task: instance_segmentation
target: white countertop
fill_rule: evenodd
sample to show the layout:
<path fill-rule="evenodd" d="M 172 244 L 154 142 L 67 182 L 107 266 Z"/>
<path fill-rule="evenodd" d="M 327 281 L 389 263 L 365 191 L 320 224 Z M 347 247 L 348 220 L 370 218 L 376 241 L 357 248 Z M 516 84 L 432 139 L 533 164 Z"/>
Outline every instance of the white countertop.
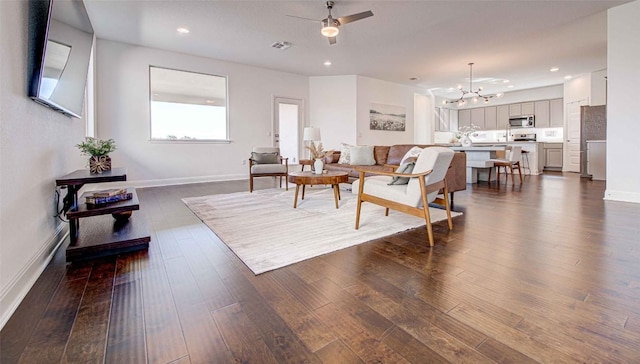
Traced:
<path fill-rule="evenodd" d="M 473 145 L 469 147 L 451 147 L 452 150 L 461 151 L 486 151 L 484 152 L 491 151 L 503 151 L 506 149 L 506 145 L 487 145 L 481 146 L 477 145 L 475 146 Z"/>

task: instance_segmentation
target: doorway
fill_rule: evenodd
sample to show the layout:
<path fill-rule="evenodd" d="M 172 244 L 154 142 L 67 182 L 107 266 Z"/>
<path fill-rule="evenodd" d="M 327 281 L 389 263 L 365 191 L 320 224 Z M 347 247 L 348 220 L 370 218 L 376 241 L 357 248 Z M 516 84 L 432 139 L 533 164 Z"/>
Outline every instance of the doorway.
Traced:
<path fill-rule="evenodd" d="M 588 100 L 585 99 L 567 103 L 566 107 L 567 113 L 567 135 L 564 149 L 565 153 L 563 165 L 563 171 L 568 172 L 574 172 L 579 173 L 581 168 L 580 133 L 581 116 L 580 107 L 588 104 Z"/>
<path fill-rule="evenodd" d="M 289 157 L 289 164 L 297 164 L 299 160 L 300 144 L 300 130 L 302 123 L 302 118 L 303 100 L 297 99 L 278 97 L 274 97 L 274 145 L 280 148 L 280 152 L 283 157 Z"/>

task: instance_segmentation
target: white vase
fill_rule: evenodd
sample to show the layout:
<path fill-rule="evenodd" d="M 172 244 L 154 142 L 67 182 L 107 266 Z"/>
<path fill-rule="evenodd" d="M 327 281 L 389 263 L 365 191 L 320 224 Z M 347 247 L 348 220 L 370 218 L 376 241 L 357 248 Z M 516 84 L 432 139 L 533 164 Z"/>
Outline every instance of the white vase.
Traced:
<path fill-rule="evenodd" d="M 316 158 L 314 164 L 314 173 L 317 174 L 322 174 L 323 172 L 324 163 L 322 158 Z"/>
<path fill-rule="evenodd" d="M 462 137 L 461 142 L 462 146 L 466 147 L 470 147 L 472 144 L 472 140 L 469 138 L 470 137 L 465 135 L 465 136 Z"/>

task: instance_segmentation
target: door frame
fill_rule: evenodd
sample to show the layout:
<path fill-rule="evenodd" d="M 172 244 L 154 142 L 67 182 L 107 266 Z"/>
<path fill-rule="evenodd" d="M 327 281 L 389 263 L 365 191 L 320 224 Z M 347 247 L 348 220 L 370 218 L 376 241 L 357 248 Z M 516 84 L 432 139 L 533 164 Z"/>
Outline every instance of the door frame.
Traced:
<path fill-rule="evenodd" d="M 302 98 L 297 98 L 295 97 L 272 95 L 272 127 L 270 135 L 272 145 L 275 146 L 275 135 L 278 128 L 279 117 L 278 112 L 278 104 L 280 103 L 298 105 L 298 151 L 297 159 L 294 164 L 297 164 L 304 154 L 302 137 L 305 124 L 304 116 L 305 114 L 305 100 Z"/>

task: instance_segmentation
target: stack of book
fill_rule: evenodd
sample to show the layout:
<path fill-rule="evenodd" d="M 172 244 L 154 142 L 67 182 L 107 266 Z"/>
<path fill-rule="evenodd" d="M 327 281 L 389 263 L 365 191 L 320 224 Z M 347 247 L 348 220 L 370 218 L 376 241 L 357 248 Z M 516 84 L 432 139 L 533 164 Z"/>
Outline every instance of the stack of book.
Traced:
<path fill-rule="evenodd" d="M 95 191 L 85 196 L 85 203 L 88 205 L 99 205 L 117 202 L 132 199 L 133 195 L 130 191 L 129 193 L 125 187 L 121 189 L 112 189 L 99 191 Z"/>

